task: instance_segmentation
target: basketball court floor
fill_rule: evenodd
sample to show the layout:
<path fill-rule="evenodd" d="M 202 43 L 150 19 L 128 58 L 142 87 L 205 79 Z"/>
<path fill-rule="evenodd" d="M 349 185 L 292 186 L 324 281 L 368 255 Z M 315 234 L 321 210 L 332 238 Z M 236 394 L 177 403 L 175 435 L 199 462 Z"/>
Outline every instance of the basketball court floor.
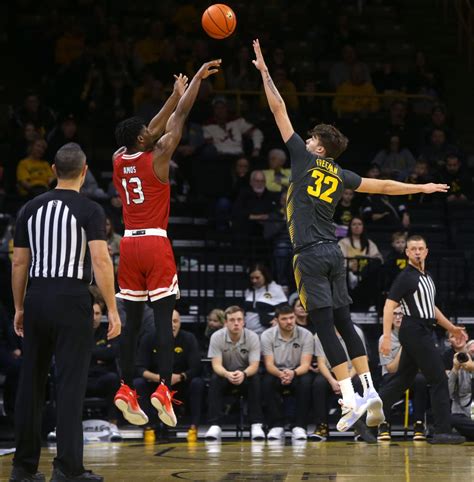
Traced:
<path fill-rule="evenodd" d="M 206 442 L 189 443 L 185 442 L 144 444 L 140 442 L 94 443 L 85 446 L 85 466 L 104 476 L 106 481 L 116 482 L 155 481 L 191 481 L 198 482 L 257 481 L 261 482 L 274 481 L 296 482 L 301 481 L 389 481 L 393 482 L 438 481 L 465 481 L 474 480 L 474 442 L 458 446 L 432 446 L 424 442 L 393 441 L 389 443 L 369 444 L 347 440 L 340 440 L 323 443 L 304 442 L 292 443 L 287 439 L 286 443 L 238 441 Z M 43 449 L 40 470 L 49 478 L 55 450 L 54 446 Z M 8 480 L 11 464 L 12 455 L 0 456 L 0 481 Z"/>

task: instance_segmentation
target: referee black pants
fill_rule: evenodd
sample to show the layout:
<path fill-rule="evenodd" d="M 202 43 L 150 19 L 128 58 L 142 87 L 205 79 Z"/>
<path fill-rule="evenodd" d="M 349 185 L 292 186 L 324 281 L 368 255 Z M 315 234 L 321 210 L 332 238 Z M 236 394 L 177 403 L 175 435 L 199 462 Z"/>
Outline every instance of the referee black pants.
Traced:
<path fill-rule="evenodd" d="M 451 433 L 450 412 L 450 402 L 447 377 L 445 371 L 442 358 L 435 345 L 432 336 L 432 329 L 427 322 L 420 319 L 405 317 L 400 327 L 399 338 L 402 348 L 398 371 L 387 383 L 381 387 L 379 394 L 383 401 L 384 413 L 389 414 L 394 403 L 399 400 L 405 390 L 411 387 L 419 370 L 421 371 L 430 387 L 430 395 L 434 421 L 434 428 L 436 433 Z"/>
<path fill-rule="evenodd" d="M 44 282 L 34 282 L 26 294 L 24 306 L 24 329 L 23 362 L 15 408 L 15 432 L 16 450 L 12 465 L 24 468 L 31 473 L 36 473 L 40 457 L 42 410 L 44 402 L 47 379 L 53 355 L 55 362 L 56 397 L 57 409 L 57 455 L 53 464 L 70 477 L 83 473 L 83 442 L 82 413 L 93 341 L 92 310 L 91 297 L 86 286 L 81 282 L 77 282 L 74 294 L 71 294 L 72 283 L 67 283 L 68 280 L 49 280 Z"/>

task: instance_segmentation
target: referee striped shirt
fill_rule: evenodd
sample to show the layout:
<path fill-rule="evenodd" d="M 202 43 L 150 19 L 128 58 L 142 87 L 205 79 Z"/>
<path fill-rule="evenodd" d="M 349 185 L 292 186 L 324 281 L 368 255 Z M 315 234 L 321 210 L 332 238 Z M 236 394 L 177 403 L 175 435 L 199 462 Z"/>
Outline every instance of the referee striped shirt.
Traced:
<path fill-rule="evenodd" d="M 391 287 L 387 298 L 400 304 L 402 310 L 405 316 L 409 316 L 417 318 L 435 320 L 435 303 L 436 289 L 433 280 L 428 272 L 423 273 L 411 265 L 408 265 L 396 278 Z"/>
<path fill-rule="evenodd" d="M 14 243 L 15 247 L 22 247 L 31 249 L 31 262 L 29 273 L 30 279 L 47 278 L 63 278 L 76 279 L 90 284 L 92 277 L 92 265 L 87 242 L 94 240 L 106 240 L 105 227 L 105 215 L 101 206 L 73 190 L 61 189 L 54 189 L 31 200 L 20 211 L 17 218 Z"/>

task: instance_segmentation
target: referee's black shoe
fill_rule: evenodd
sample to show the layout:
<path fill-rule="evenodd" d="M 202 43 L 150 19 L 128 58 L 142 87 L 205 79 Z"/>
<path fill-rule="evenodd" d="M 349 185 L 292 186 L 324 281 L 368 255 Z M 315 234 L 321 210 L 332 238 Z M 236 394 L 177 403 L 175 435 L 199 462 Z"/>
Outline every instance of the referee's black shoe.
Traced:
<path fill-rule="evenodd" d="M 44 482 L 46 480 L 44 474 L 37 472 L 33 474 L 27 471 L 23 467 L 14 466 L 11 473 L 10 477 L 9 482 L 23 482 L 36 481 L 40 481 Z"/>
<path fill-rule="evenodd" d="M 465 437 L 457 433 L 443 433 L 433 434 L 432 438 L 428 438 L 428 443 L 433 444 L 461 444 L 467 441 Z"/>
<path fill-rule="evenodd" d="M 101 476 L 96 474 L 89 470 L 84 471 L 83 473 L 76 476 L 68 476 L 62 472 L 59 468 L 55 467 L 53 470 L 52 476 L 49 482 L 63 482 L 67 481 L 82 482 L 82 481 L 87 482 L 91 482 L 95 481 L 97 482 L 101 482 L 105 479 Z"/>

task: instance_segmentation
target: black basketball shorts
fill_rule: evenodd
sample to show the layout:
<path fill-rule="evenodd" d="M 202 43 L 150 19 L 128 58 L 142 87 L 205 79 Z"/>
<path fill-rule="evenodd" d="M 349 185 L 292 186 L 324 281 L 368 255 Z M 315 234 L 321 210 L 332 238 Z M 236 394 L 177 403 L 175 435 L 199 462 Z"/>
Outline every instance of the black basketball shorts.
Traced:
<path fill-rule="evenodd" d="M 324 242 L 307 248 L 294 255 L 293 260 L 293 266 L 295 279 L 300 299 L 304 308 L 308 312 L 317 308 L 332 307 L 335 309 L 351 304 L 352 300 L 348 293 L 344 257 L 340 248 L 336 242 Z"/>

